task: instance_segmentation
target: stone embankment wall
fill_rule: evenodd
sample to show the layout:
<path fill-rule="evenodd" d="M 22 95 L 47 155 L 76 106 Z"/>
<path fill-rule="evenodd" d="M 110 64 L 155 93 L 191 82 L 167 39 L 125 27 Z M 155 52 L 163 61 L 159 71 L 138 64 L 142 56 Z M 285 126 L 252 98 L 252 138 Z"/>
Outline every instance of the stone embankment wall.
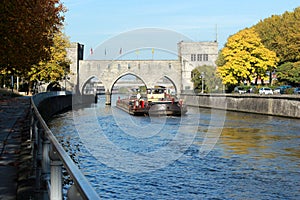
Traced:
<path fill-rule="evenodd" d="M 33 99 L 41 115 L 45 121 L 47 121 L 55 114 L 64 110 L 71 108 L 72 104 L 72 95 L 70 94 L 66 94 L 63 92 L 52 92 L 50 93 L 40 93 L 33 97 Z"/>
<path fill-rule="evenodd" d="M 94 103 L 95 99 L 94 95 L 77 96 L 70 94 L 72 93 L 58 92 L 47 92 L 45 93 L 40 93 L 34 96 L 34 101 L 41 115 L 45 121 L 48 121 L 51 117 L 57 113 L 65 111 L 69 109 L 72 109 L 72 107 L 87 104 Z"/>
<path fill-rule="evenodd" d="M 198 95 L 188 94 L 182 94 L 180 99 L 183 99 L 184 103 L 190 106 L 204 107 L 209 108 L 223 109 L 232 111 L 236 111 L 253 113 L 270 115 L 288 117 L 296 118 L 300 118 L 300 95 L 267 95 L 245 94 L 240 95 L 238 94 L 202 94 Z"/>

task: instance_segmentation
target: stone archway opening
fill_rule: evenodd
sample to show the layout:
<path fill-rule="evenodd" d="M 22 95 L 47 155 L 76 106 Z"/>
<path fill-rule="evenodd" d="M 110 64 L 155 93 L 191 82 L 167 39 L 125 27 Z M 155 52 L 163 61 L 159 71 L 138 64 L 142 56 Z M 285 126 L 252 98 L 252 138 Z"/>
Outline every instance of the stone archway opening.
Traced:
<path fill-rule="evenodd" d="M 87 80 L 84 84 L 82 88 L 81 94 L 85 95 L 89 95 L 93 94 L 94 95 L 98 95 L 105 94 L 105 89 L 102 83 L 96 76 L 93 76 Z"/>
<path fill-rule="evenodd" d="M 165 76 L 163 77 L 158 80 L 157 79 L 156 86 L 160 86 L 165 88 L 166 89 L 166 93 L 172 95 L 172 96 L 176 96 L 177 94 L 177 89 L 175 84 L 169 77 Z"/>
<path fill-rule="evenodd" d="M 147 91 L 146 85 L 142 79 L 136 75 L 128 73 L 128 74 L 123 75 L 121 76 L 113 83 L 111 91 L 111 103 L 114 105 L 118 98 L 122 98 L 126 97 L 139 93 L 142 95 L 146 95 L 146 89 Z"/>

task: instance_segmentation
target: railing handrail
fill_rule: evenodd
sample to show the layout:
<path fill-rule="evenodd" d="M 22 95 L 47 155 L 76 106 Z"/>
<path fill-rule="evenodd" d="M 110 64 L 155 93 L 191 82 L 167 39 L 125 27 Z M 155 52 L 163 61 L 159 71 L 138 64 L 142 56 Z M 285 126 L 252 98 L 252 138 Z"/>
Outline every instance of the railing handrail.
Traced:
<path fill-rule="evenodd" d="M 86 178 L 75 164 L 58 141 L 52 132 L 49 128 L 39 112 L 33 98 L 31 98 L 31 103 L 33 110 L 34 114 L 39 122 L 50 142 L 56 150 L 57 154 L 63 163 L 64 166 L 74 182 L 76 187 L 82 198 L 87 199 L 100 199 L 99 195 L 96 193 L 94 189 Z M 51 95 L 54 96 L 56 95 Z"/>

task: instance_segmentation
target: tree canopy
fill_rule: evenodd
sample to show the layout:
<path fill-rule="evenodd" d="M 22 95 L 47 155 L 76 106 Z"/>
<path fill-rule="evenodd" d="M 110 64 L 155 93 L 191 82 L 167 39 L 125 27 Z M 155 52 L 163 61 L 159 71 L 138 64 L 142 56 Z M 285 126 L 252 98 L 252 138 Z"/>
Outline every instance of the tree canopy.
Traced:
<path fill-rule="evenodd" d="M 70 46 L 70 44 L 68 38 L 61 32 L 57 32 L 54 36 L 53 40 L 54 44 L 50 47 L 49 51 L 50 59 L 46 61 L 40 61 L 37 65 L 33 65 L 30 70 L 28 74 L 30 78 L 31 81 L 45 81 L 43 82 L 57 81 L 67 74 L 69 71 L 69 67 L 70 63 L 67 59 L 67 55 L 66 48 Z"/>
<path fill-rule="evenodd" d="M 300 83 L 300 62 L 290 63 L 292 62 L 288 62 L 281 65 L 276 69 L 277 73 L 277 77 L 281 82 L 285 82 L 287 84 L 291 84 L 295 85 L 298 83 Z"/>
<path fill-rule="evenodd" d="M 20 75 L 24 75 L 30 71 L 32 65 L 37 64 L 41 61 L 47 61 L 50 57 L 50 49 L 53 44 L 53 40 L 55 33 L 59 32 L 59 29 L 62 25 L 64 18 L 65 17 L 61 14 L 66 11 L 65 9 L 59 0 L 1 0 L 0 5 L 0 42 L 1 46 L 0 51 L 1 56 L 0 63 L 0 71 L 7 73 L 11 73 Z"/>
<path fill-rule="evenodd" d="M 222 90 L 222 84 L 221 79 L 217 76 L 216 72 L 216 68 L 217 67 L 204 65 L 205 66 L 199 66 L 192 70 L 192 81 L 194 85 L 194 89 L 199 90 L 203 89 L 202 88 L 202 78 L 203 80 L 203 87 L 206 92 L 218 92 Z M 202 76 L 202 72 L 204 76 L 203 78 Z"/>
<path fill-rule="evenodd" d="M 261 21 L 250 28 L 246 28 L 229 37 L 225 46 L 221 51 L 216 62 L 217 66 L 218 66 L 217 71 L 224 84 L 229 85 L 236 85 L 245 81 L 249 82 L 255 80 L 259 77 L 264 81 L 267 77 L 267 72 L 276 72 L 278 81 L 296 85 L 300 83 L 299 80 L 300 74 L 298 73 L 299 69 L 300 55 L 300 6 L 292 12 L 286 12 L 281 15 L 274 15 Z"/>
<path fill-rule="evenodd" d="M 246 28 L 233 35 L 229 37 L 225 46 L 222 50 L 218 60 L 217 64 L 224 64 L 217 67 L 217 72 L 222 79 L 223 84 L 230 85 L 236 85 L 241 83 L 245 81 L 250 82 L 258 78 L 267 79 L 266 72 L 276 66 L 277 58 L 275 52 L 268 49 L 263 45 L 259 36 L 258 33 L 256 33 L 254 28 Z"/>
<path fill-rule="evenodd" d="M 253 27 L 258 32 L 262 42 L 267 48 L 275 52 L 279 59 L 279 65 L 280 65 L 286 62 L 296 62 L 300 61 L 300 6 L 292 12 L 286 12 L 281 15 L 274 15 L 261 21 Z"/>
<path fill-rule="evenodd" d="M 299 61 L 300 63 L 300 6 L 292 12 L 286 12 L 281 15 L 274 15 L 261 21 L 256 25 L 254 27 L 259 34 L 263 44 L 269 49 L 275 52 L 279 59 L 278 67 L 276 70 L 277 79 L 281 82 L 284 82 L 285 84 L 300 85 Z"/>

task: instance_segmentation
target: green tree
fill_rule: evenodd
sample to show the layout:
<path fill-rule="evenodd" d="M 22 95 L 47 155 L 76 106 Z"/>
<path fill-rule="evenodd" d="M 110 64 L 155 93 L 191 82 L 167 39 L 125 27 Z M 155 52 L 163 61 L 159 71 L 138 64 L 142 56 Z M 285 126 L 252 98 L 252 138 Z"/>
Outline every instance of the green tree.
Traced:
<path fill-rule="evenodd" d="M 198 91 L 201 91 L 202 89 L 202 81 L 203 83 L 203 87 L 206 93 L 207 92 L 211 93 L 214 92 L 221 92 L 222 88 L 222 84 L 221 79 L 217 76 L 216 72 L 216 68 L 217 67 L 204 65 L 205 66 L 199 66 L 192 70 L 192 81 L 194 85 L 194 89 Z"/>
<path fill-rule="evenodd" d="M 218 66 L 222 66 L 226 64 L 226 61 L 221 51 L 219 51 L 217 59 L 215 62 L 216 65 Z"/>
<path fill-rule="evenodd" d="M 50 48 L 53 44 L 53 36 L 58 31 L 65 17 L 61 14 L 66 11 L 62 4 L 61 5 L 60 0 L 13 0 L 0 0 L 0 45 L 1 43 L 0 53 L 1 57 L 0 62 L 0 71 L 7 74 L 12 73 L 12 74 L 23 75 L 28 73 L 32 65 L 37 64 L 42 60 L 46 60 L 49 59 Z"/>
<path fill-rule="evenodd" d="M 217 74 L 221 77 L 223 84 L 228 85 L 237 85 L 245 81 L 249 83 L 260 78 L 264 80 L 268 78 L 266 74 L 267 70 L 271 71 L 276 66 L 277 58 L 275 52 L 269 50 L 262 44 L 258 34 L 255 32 L 254 28 L 247 28 L 242 30 L 228 38 L 227 42 L 219 55 L 219 60 L 221 55 L 224 57 L 220 60 L 225 64 L 217 67 Z M 223 58 L 226 61 L 222 61 Z"/>
<path fill-rule="evenodd" d="M 280 82 L 284 82 L 288 84 L 297 85 L 300 83 L 300 62 L 290 63 L 292 62 L 287 62 L 281 65 L 276 69 L 277 75 L 277 77 Z"/>
<path fill-rule="evenodd" d="M 69 74 L 69 68 L 70 62 L 71 61 L 67 60 L 67 55 L 66 48 L 70 46 L 70 43 L 67 37 L 61 32 L 57 32 L 54 36 L 53 40 L 54 44 L 50 47 L 49 51 L 50 59 L 46 61 L 40 61 L 38 65 L 33 65 L 29 73 L 30 81 L 43 81 L 45 82 L 58 81 L 64 77 L 68 72 Z"/>
<path fill-rule="evenodd" d="M 258 32 L 262 42 L 267 48 L 275 52 L 279 59 L 279 65 L 280 65 L 286 62 L 295 62 L 300 61 L 300 28 L 300 6 L 292 12 L 286 12 L 281 15 L 274 15 L 261 21 L 253 27 Z"/>

